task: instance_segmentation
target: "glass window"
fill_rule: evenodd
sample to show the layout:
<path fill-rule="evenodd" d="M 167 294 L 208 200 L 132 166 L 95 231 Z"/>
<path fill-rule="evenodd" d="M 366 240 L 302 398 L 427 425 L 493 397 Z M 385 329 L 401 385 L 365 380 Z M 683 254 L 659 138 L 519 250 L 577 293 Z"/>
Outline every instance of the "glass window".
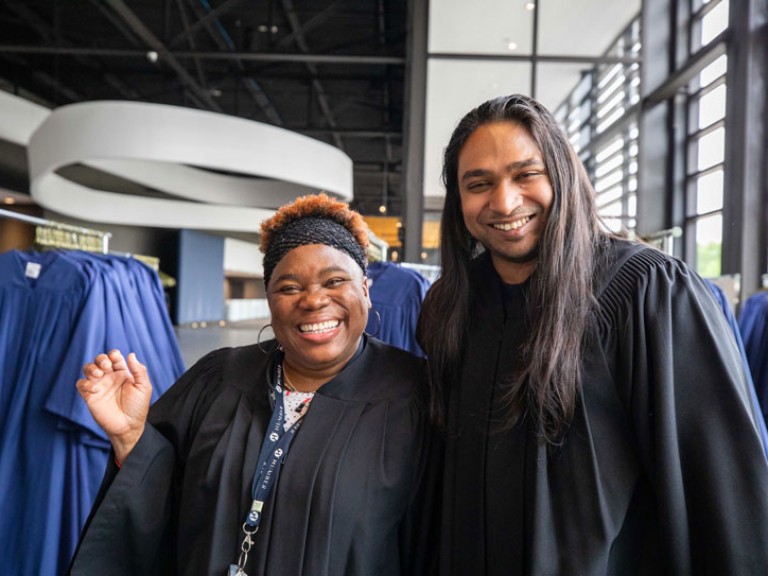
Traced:
<path fill-rule="evenodd" d="M 607 228 L 613 231 L 633 231 L 636 227 L 637 161 L 639 132 L 636 117 L 627 118 L 627 112 L 639 99 L 640 76 L 638 64 L 607 63 L 595 65 L 589 73 L 585 73 L 581 82 L 557 112 L 557 116 L 561 121 L 571 141 L 585 164 L 596 191 L 598 211 Z M 605 55 L 639 54 L 640 48 L 640 21 L 637 17 L 627 27 L 612 46 L 606 51 Z M 593 142 L 593 138 L 600 134 L 600 144 Z"/>
<path fill-rule="evenodd" d="M 704 128 L 711 125 L 725 117 L 726 105 L 726 83 L 722 83 L 700 97 L 698 108 L 698 128 Z"/>
<path fill-rule="evenodd" d="M 723 209 L 723 178 L 724 174 L 722 168 L 715 171 L 702 175 L 695 180 L 696 194 L 696 209 L 695 214 L 704 214 Z"/>
<path fill-rule="evenodd" d="M 615 201 L 620 200 L 623 194 L 623 189 L 619 186 L 617 187 L 609 188 L 606 190 L 599 192 L 598 201 L 601 208 L 608 206 L 615 202 Z"/>
<path fill-rule="evenodd" d="M 724 76 L 727 69 L 727 56 L 723 54 L 701 71 L 699 78 L 700 86 L 704 87 L 710 84 L 714 81 Z"/>
<path fill-rule="evenodd" d="M 612 172 L 606 177 L 597 179 L 595 185 L 595 189 L 600 199 L 602 199 L 602 195 L 612 187 L 622 182 L 624 174 L 622 170 L 618 170 L 613 172 Z"/>
<path fill-rule="evenodd" d="M 623 165 L 624 158 L 623 154 L 618 154 L 613 156 L 608 160 L 602 163 L 596 168 L 595 172 L 595 176 L 599 178 L 619 167 Z"/>
<path fill-rule="evenodd" d="M 722 231 L 722 213 L 717 213 L 712 215 L 700 218 L 695 221 L 696 252 L 695 267 L 699 274 L 705 277 L 718 277 L 721 273 Z"/>
<path fill-rule="evenodd" d="M 725 129 L 727 57 L 721 56 L 702 70 L 692 81 L 689 87 L 688 108 L 688 159 L 685 207 L 685 228 L 688 239 L 685 244 L 688 249 L 686 260 L 693 261 L 696 270 L 704 277 L 720 276 L 722 251 L 724 190 Z M 710 0 L 695 7 L 692 45 L 702 47 L 728 27 L 728 2 L 724 0 Z"/>
<path fill-rule="evenodd" d="M 724 156 L 725 134 L 725 129 L 720 127 L 699 137 L 696 143 L 697 147 L 697 169 L 701 171 L 723 162 Z"/>
<path fill-rule="evenodd" d="M 526 9 L 525 2 L 510 2 L 506 0 L 484 0 L 481 10 L 473 2 L 458 2 L 454 0 L 429 0 L 429 53 L 511 54 L 518 55 L 528 55 L 532 53 L 533 11 Z"/>
<path fill-rule="evenodd" d="M 712 9 L 705 14 L 701 21 L 701 45 L 705 46 L 728 27 L 728 18 L 729 4 L 728 0 L 722 0 Z"/>

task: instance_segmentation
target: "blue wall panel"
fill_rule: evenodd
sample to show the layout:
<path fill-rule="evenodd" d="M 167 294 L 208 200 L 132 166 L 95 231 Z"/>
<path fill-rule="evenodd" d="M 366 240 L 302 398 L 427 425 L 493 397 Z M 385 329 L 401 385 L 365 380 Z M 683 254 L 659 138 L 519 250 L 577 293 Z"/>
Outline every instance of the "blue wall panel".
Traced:
<path fill-rule="evenodd" d="M 176 323 L 181 324 L 203 321 L 209 322 L 222 320 L 224 316 L 224 238 L 188 230 L 182 230 L 179 238 L 179 262 L 177 278 Z"/>

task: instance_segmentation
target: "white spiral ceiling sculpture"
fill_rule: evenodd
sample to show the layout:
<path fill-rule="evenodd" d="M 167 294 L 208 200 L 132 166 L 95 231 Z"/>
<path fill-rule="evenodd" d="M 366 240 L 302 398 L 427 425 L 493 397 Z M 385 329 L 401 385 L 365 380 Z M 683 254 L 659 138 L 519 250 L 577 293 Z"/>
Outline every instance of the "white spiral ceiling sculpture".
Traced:
<path fill-rule="evenodd" d="M 29 137 L 28 148 L 31 196 L 43 207 L 79 219 L 125 225 L 249 232 L 257 232 L 263 219 L 270 216 L 278 206 L 304 194 L 323 190 L 345 201 L 352 200 L 352 160 L 337 148 L 284 129 L 231 116 L 179 107 L 134 102 L 98 101 L 63 106 L 50 112 Z M 61 168 L 72 164 L 84 164 L 163 192 L 174 198 L 157 198 L 97 190 L 64 178 L 55 172 Z"/>

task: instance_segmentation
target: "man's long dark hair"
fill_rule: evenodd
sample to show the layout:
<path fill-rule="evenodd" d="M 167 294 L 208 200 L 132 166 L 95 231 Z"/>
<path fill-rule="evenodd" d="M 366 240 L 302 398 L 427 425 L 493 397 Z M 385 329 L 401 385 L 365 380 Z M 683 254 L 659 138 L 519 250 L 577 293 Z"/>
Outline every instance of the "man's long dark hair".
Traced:
<path fill-rule="evenodd" d="M 523 95 L 513 95 L 490 100 L 471 111 L 459 122 L 444 153 L 443 176 L 446 194 L 441 226 L 441 275 L 426 297 L 418 327 L 418 340 L 429 359 L 432 416 L 438 425 L 445 425 L 447 391 L 461 379 L 461 365 L 470 317 L 470 263 L 477 247 L 464 222 L 459 191 L 458 170 L 459 155 L 467 139 L 481 125 L 497 122 L 514 122 L 527 130 L 540 149 L 553 190 L 553 199 L 548 219 L 539 243 L 536 267 L 531 277 L 528 298 L 529 335 L 522 350 L 522 367 L 508 393 L 509 423 L 514 424 L 524 412 L 537 419 L 541 431 L 549 442 L 556 443 L 561 439 L 573 417 L 581 380 L 582 346 L 594 302 L 593 277 L 600 247 L 606 237 L 601 231 L 594 198 L 594 192 L 583 165 L 553 116 L 537 101 Z"/>

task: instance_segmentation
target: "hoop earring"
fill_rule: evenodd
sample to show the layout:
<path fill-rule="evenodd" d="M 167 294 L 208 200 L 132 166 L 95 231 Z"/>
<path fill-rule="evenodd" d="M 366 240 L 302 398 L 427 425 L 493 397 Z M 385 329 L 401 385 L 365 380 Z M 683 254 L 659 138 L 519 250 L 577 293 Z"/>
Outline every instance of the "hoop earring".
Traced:
<path fill-rule="evenodd" d="M 281 349 L 280 343 L 275 340 L 277 344 L 276 347 L 271 350 L 268 350 L 264 348 L 261 341 L 262 335 L 264 330 L 272 327 L 271 323 L 265 325 L 259 330 L 257 338 L 257 345 L 260 350 L 265 354 L 269 354 Z"/>
<path fill-rule="evenodd" d="M 372 333 L 368 333 L 368 335 L 372 337 L 376 337 L 379 333 L 381 329 L 382 325 L 381 316 L 378 310 L 373 309 L 372 311 L 375 315 L 377 319 L 377 326 L 376 330 Z"/>

